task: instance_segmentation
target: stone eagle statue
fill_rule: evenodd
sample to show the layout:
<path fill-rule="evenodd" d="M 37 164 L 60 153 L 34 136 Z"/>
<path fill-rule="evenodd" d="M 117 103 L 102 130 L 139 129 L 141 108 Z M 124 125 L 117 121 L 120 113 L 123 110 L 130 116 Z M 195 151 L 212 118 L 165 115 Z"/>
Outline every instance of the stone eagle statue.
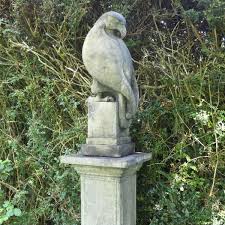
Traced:
<path fill-rule="evenodd" d="M 93 83 L 91 87 L 91 91 L 96 96 L 95 101 L 117 101 L 119 106 L 119 123 L 120 127 L 125 129 L 130 126 L 131 120 L 137 109 L 139 98 L 138 86 L 136 80 L 131 56 L 129 51 L 122 39 L 126 36 L 126 20 L 122 15 L 114 11 L 110 11 L 102 15 L 96 22 L 86 37 L 83 45 L 82 56 L 84 64 L 87 70 L 93 78 Z"/>

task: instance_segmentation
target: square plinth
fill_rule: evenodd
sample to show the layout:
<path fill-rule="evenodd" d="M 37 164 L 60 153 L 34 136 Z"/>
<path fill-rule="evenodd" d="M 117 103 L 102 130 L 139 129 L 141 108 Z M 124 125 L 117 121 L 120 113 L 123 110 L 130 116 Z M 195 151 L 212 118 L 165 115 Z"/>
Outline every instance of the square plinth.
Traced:
<path fill-rule="evenodd" d="M 78 173 L 82 175 L 106 177 L 123 178 L 124 176 L 136 173 L 140 168 L 144 162 L 148 161 L 152 158 L 152 154 L 150 153 L 145 153 L 137 152 L 139 153 L 135 153 L 128 156 L 118 158 L 112 157 L 101 157 L 85 156 L 80 154 L 76 154 L 66 155 L 60 157 L 60 162 L 66 164 L 68 164 L 72 166 L 76 169 Z"/>
<path fill-rule="evenodd" d="M 120 142 L 127 143 L 128 139 L 130 138 L 129 135 L 129 129 L 121 128 L 119 122 L 119 109 L 118 102 L 112 102 L 96 101 L 95 97 L 89 97 L 87 103 L 88 101 L 88 138 L 92 143 L 96 138 L 96 143 L 93 144 L 98 144 L 99 140 L 103 139 L 107 139 L 116 140 L 120 139 Z M 99 143 L 102 144 L 104 143 Z"/>
<path fill-rule="evenodd" d="M 109 145 L 99 144 L 98 145 L 84 144 L 81 146 L 81 153 L 86 156 L 92 156 L 111 157 L 121 157 L 129 155 L 134 153 L 135 151 L 135 146 L 133 143 L 129 143 L 127 144 L 113 144 Z"/>
<path fill-rule="evenodd" d="M 151 154 L 140 153 L 136 153 L 128 156 L 119 158 L 103 157 L 92 157 L 77 155 L 61 156 L 61 162 L 67 164 L 73 165 L 81 176 L 81 225 L 136 225 L 136 172 L 144 162 L 151 159 Z"/>
<path fill-rule="evenodd" d="M 88 138 L 108 138 L 117 139 L 121 135 L 119 126 L 118 109 L 118 103 L 116 102 L 96 102 L 93 97 L 89 97 L 88 100 Z"/>
<path fill-rule="evenodd" d="M 129 155 L 135 153 L 135 145 L 133 144 L 129 135 L 129 129 L 122 129 L 119 124 L 119 117 L 118 102 L 99 102 L 93 97 L 88 97 L 88 136 L 86 140 L 86 144 L 81 145 L 81 154 L 88 156 L 114 157 L 121 157 Z"/>

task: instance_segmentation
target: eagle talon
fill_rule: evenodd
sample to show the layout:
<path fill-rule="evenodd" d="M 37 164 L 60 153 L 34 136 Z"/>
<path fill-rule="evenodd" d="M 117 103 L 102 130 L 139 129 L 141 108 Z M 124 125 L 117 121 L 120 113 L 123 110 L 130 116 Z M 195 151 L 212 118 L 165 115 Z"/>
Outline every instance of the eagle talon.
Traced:
<path fill-rule="evenodd" d="M 96 95 L 95 97 L 95 101 L 98 102 L 114 102 L 114 98 L 110 96 L 104 97 L 104 98 L 100 95 Z"/>
<path fill-rule="evenodd" d="M 108 96 L 104 98 L 106 101 L 107 102 L 114 102 L 114 98 L 110 96 Z"/>

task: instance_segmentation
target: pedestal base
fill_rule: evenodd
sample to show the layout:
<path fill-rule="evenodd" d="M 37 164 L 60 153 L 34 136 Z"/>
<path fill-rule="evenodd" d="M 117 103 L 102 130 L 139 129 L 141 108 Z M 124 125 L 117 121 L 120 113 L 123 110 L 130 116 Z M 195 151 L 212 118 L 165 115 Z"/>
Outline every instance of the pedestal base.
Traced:
<path fill-rule="evenodd" d="M 76 155 L 62 156 L 60 162 L 73 165 L 81 176 L 81 219 L 82 225 L 136 225 L 136 171 L 139 170 L 143 163 L 151 159 L 151 154 L 139 153 L 120 158 L 100 157 L 92 157 Z"/>
<path fill-rule="evenodd" d="M 96 99 L 93 97 L 88 97 L 88 136 L 86 140 L 86 144 L 82 145 L 81 150 L 82 155 L 91 156 L 116 157 L 121 157 L 126 156 L 135 152 L 135 147 L 133 142 L 132 144 L 129 134 L 129 129 L 127 128 L 125 129 L 120 127 L 119 122 L 119 115 L 118 102 L 96 102 Z"/>
<path fill-rule="evenodd" d="M 126 144 L 118 144 L 104 145 L 98 144 L 100 145 L 83 144 L 81 147 L 81 154 L 88 156 L 92 156 L 111 157 L 121 157 L 129 155 L 134 153 L 135 151 L 135 147 L 134 143 L 128 143 Z"/>

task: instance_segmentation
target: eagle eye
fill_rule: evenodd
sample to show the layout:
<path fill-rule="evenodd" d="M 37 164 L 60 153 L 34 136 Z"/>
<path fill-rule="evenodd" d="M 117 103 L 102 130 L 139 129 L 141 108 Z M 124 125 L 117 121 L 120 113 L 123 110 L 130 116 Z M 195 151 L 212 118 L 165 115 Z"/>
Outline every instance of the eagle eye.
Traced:
<path fill-rule="evenodd" d="M 115 29 L 113 29 L 113 34 L 118 37 L 121 38 L 121 34 L 119 30 Z"/>

